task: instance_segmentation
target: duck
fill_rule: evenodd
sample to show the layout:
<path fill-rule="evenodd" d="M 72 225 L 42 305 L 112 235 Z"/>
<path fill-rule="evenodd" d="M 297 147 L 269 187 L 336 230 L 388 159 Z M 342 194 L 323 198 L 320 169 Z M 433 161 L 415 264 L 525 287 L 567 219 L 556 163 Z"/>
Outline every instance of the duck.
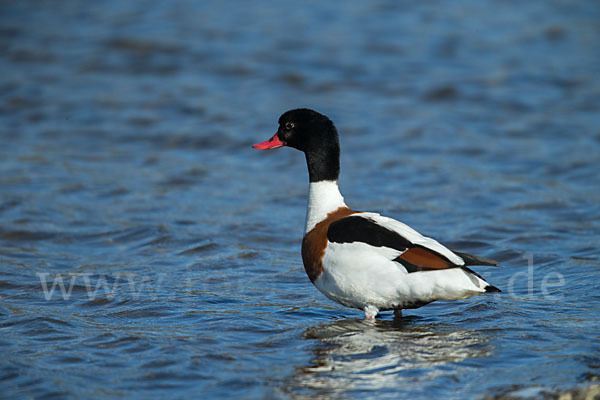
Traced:
<path fill-rule="evenodd" d="M 366 320 L 374 321 L 381 311 L 394 311 L 394 317 L 401 318 L 403 309 L 415 309 L 439 300 L 459 300 L 486 293 L 494 293 L 502 291 L 488 282 L 469 266 L 497 266 L 497 261 L 449 249 L 434 239 L 423 235 L 409 226 L 397 220 L 372 212 L 356 211 L 347 206 L 338 186 L 340 170 L 340 149 L 338 132 L 333 122 L 326 116 L 309 108 L 298 108 L 283 113 L 279 118 L 277 131 L 269 140 L 252 145 L 254 149 L 265 150 L 289 147 L 302 151 L 306 159 L 309 180 L 308 201 L 304 234 L 301 249 L 301 257 L 308 278 L 323 295 L 341 305 L 362 310 Z"/>

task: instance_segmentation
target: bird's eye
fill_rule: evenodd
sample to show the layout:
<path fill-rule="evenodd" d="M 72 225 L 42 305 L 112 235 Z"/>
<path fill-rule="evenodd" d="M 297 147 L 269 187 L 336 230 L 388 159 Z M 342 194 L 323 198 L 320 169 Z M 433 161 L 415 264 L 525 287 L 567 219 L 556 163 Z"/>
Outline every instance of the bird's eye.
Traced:
<path fill-rule="evenodd" d="M 295 126 L 296 125 L 292 122 L 287 122 L 285 125 L 286 130 L 290 130 L 294 128 Z"/>

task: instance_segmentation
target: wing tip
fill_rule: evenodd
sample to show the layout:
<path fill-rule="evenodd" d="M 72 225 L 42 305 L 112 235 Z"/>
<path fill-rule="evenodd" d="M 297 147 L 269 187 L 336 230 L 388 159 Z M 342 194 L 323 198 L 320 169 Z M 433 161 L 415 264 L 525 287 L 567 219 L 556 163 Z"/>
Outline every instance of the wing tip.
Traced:
<path fill-rule="evenodd" d="M 467 253 L 451 250 L 456 254 L 464 260 L 466 266 L 492 266 L 499 267 L 498 262 L 492 259 L 487 258 L 473 255 Z"/>
<path fill-rule="evenodd" d="M 486 293 L 498 293 L 502 292 L 500 289 L 492 285 L 490 285 L 488 284 L 484 289 Z"/>

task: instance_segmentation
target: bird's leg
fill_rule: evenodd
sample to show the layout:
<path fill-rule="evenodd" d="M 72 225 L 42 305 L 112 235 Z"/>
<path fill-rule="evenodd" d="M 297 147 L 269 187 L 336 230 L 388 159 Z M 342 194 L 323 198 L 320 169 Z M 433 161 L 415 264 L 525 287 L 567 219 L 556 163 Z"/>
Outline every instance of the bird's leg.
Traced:
<path fill-rule="evenodd" d="M 394 318 L 396 319 L 398 319 L 402 318 L 402 309 L 395 309 L 394 312 Z"/>
<path fill-rule="evenodd" d="M 364 311 L 366 320 L 373 321 L 374 321 L 377 314 L 378 314 L 379 310 L 378 308 L 374 306 L 368 305 L 369 306 L 364 307 Z"/>

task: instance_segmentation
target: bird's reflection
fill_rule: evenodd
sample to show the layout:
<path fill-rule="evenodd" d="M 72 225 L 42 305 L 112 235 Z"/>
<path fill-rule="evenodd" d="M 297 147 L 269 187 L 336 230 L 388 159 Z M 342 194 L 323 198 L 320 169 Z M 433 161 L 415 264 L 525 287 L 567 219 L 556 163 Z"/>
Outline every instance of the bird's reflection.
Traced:
<path fill-rule="evenodd" d="M 310 365 L 297 368 L 292 384 L 298 394 L 306 392 L 343 396 L 349 392 L 360 393 L 364 390 L 388 390 L 397 394 L 404 390 L 413 394 L 422 390 L 425 395 L 432 385 L 437 385 L 446 378 L 456 380 L 465 369 L 477 368 L 474 364 L 467 362 L 471 359 L 487 357 L 493 351 L 487 335 L 473 330 L 460 329 L 441 323 L 433 323 L 418 317 L 412 317 L 391 321 L 378 321 L 374 323 L 357 319 L 346 319 L 311 327 L 304 332 L 304 337 L 308 340 L 319 340 L 313 351 L 315 356 Z"/>

